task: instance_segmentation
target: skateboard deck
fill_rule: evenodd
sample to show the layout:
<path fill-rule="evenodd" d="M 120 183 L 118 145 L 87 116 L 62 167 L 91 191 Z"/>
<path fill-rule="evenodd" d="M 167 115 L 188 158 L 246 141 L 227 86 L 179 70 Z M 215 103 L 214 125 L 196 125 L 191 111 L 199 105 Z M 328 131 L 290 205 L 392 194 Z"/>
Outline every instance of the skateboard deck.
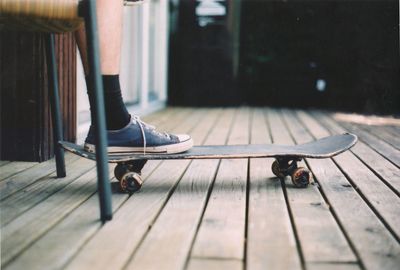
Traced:
<path fill-rule="evenodd" d="M 259 145 L 220 145 L 196 146 L 185 152 L 176 154 L 156 153 L 113 153 L 108 155 L 108 161 L 112 163 L 118 163 L 115 169 L 115 176 L 121 183 L 121 189 L 131 191 L 137 188 L 129 189 L 129 185 L 132 184 L 141 186 L 140 172 L 147 160 L 199 159 L 226 159 L 249 158 L 275 158 L 272 168 L 273 173 L 279 177 L 290 175 L 295 185 L 299 187 L 307 186 L 311 180 L 311 173 L 305 168 L 298 168 L 296 163 L 304 158 L 328 158 L 334 156 L 343 152 L 354 146 L 357 141 L 357 136 L 349 133 L 330 136 L 318 140 L 303 144 L 290 146 L 290 145 L 265 144 Z M 94 160 L 96 159 L 95 153 L 85 151 L 83 147 L 69 142 L 60 142 L 63 148 L 82 157 Z M 125 182 L 126 177 L 130 179 Z"/>
<path fill-rule="evenodd" d="M 288 145 L 263 144 L 259 145 L 219 145 L 195 146 L 187 151 L 182 153 L 175 154 L 155 153 L 113 153 L 108 155 L 109 162 L 114 163 L 125 162 L 133 160 L 141 160 L 145 159 L 150 160 L 179 159 L 202 159 L 243 158 L 289 157 L 310 158 L 327 158 L 341 153 L 352 147 L 357 142 L 357 137 L 352 134 L 343 134 L 323 138 L 318 140 L 303 144 L 290 146 Z M 69 142 L 61 142 L 61 145 L 67 150 L 82 157 L 94 160 L 96 159 L 95 153 L 88 152 L 84 150 L 83 146 L 74 144 Z"/>

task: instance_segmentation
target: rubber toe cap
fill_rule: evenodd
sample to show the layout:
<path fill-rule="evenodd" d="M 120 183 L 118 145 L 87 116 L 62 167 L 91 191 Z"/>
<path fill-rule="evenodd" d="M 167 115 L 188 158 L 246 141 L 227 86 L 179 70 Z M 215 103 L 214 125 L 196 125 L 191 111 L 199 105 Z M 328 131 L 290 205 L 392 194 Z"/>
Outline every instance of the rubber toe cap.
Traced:
<path fill-rule="evenodd" d="M 180 142 L 184 142 L 192 140 L 192 139 L 189 135 L 185 134 L 179 134 L 177 135 L 176 135 L 179 139 Z"/>

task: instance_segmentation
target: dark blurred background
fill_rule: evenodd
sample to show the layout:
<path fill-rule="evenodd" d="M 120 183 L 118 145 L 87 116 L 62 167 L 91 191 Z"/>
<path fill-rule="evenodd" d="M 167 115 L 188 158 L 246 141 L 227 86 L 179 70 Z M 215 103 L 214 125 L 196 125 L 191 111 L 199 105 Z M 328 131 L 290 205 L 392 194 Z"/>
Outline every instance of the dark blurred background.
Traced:
<path fill-rule="evenodd" d="M 310 107 L 368 113 L 389 114 L 396 114 L 400 113 L 399 42 L 399 2 L 395 0 L 366 1 L 362 0 L 289 0 L 283 1 L 255 0 L 187 0 L 175 1 L 171 0 L 169 83 L 169 103 L 173 105 L 196 106 L 264 105 L 306 108 Z"/>

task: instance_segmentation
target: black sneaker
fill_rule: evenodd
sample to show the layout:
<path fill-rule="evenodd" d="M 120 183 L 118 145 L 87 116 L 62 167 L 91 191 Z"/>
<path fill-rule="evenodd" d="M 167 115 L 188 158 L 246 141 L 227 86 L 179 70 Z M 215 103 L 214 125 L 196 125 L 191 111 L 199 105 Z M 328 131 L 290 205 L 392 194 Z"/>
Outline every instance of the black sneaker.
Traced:
<path fill-rule="evenodd" d="M 139 117 L 132 117 L 130 123 L 120 130 L 107 130 L 108 148 L 108 153 L 153 153 L 168 154 L 184 152 L 193 146 L 193 139 L 188 135 L 175 135 L 156 131 L 155 127 L 145 123 L 140 120 Z M 85 150 L 94 153 L 95 151 L 94 129 L 91 126 L 84 145 Z"/>

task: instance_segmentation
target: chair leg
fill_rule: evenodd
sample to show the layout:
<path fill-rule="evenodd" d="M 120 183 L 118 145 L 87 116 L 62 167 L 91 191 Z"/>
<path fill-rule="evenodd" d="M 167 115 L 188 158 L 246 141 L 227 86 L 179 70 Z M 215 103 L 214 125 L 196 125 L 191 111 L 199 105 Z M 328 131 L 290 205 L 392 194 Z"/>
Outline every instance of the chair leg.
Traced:
<path fill-rule="evenodd" d="M 58 178 L 66 176 L 65 162 L 64 157 L 64 151 L 59 142 L 63 140 L 62 120 L 61 116 L 59 100 L 58 78 L 55 58 L 54 39 L 54 35 L 50 33 L 46 39 L 47 43 L 46 45 L 47 55 L 48 78 L 49 92 L 51 106 L 53 127 L 54 145 L 54 150 L 56 163 L 57 175 Z"/>
<path fill-rule="evenodd" d="M 98 181 L 98 187 L 100 203 L 101 221 L 112 220 L 111 192 L 111 184 L 109 180 L 107 146 L 105 114 L 104 103 L 104 98 L 103 87 L 100 68 L 99 57 L 99 43 L 97 33 L 96 2 L 95 0 L 87 0 L 87 12 L 85 15 L 85 21 L 88 50 L 88 57 L 90 77 L 92 87 L 94 87 L 93 92 L 94 105 L 92 109 L 94 119 L 92 121 L 95 129 L 96 141 L 96 152 Z"/>

